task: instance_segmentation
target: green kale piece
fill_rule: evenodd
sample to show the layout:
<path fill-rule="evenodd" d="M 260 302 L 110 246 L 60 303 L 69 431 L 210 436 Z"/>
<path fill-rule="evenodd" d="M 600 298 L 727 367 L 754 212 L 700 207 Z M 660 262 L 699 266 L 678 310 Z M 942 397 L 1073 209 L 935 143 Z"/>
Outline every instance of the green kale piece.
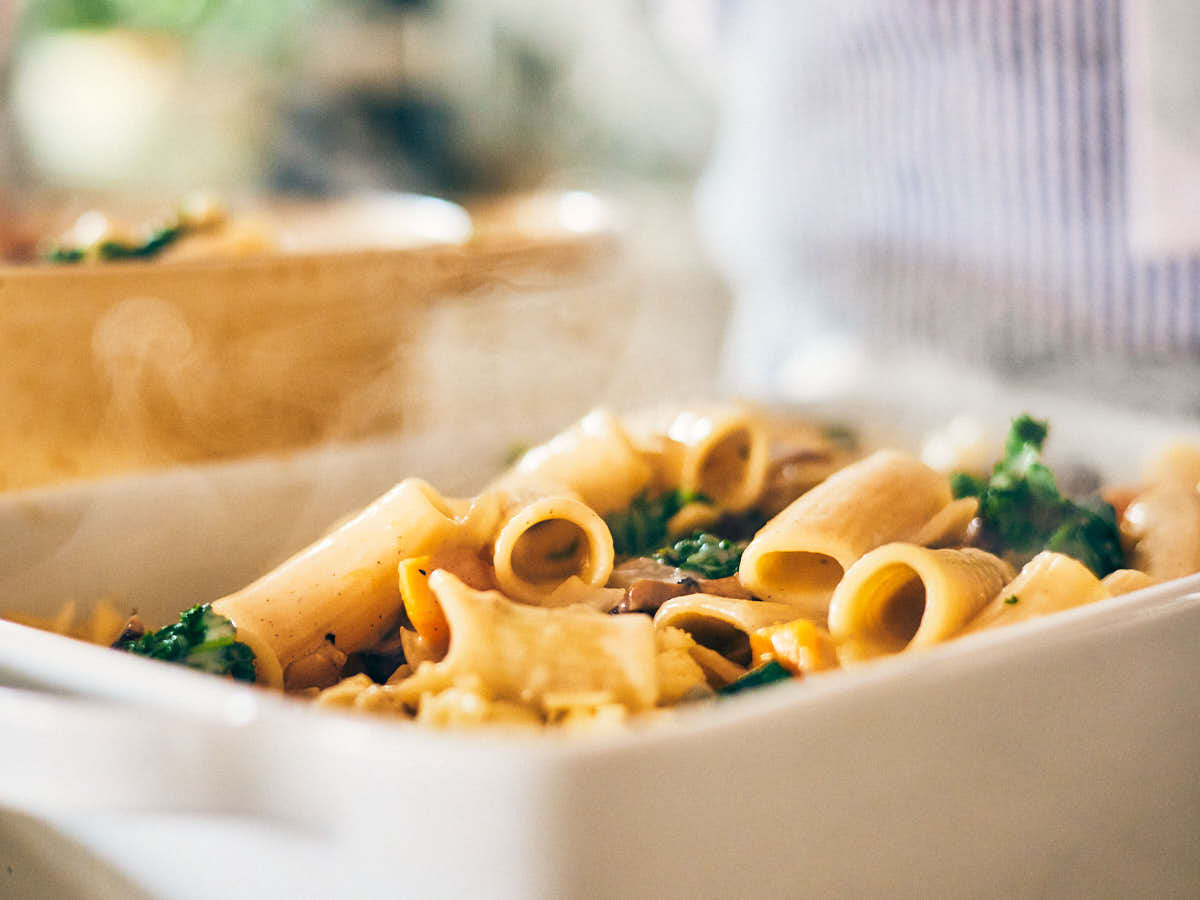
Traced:
<path fill-rule="evenodd" d="M 143 259 L 153 257 L 179 238 L 185 229 L 179 225 L 171 225 L 157 228 L 140 244 L 128 243 L 121 241 L 104 241 L 99 246 L 98 251 L 101 258 L 107 260 Z"/>
<path fill-rule="evenodd" d="M 1013 422 L 1006 441 L 1004 458 L 995 464 L 990 478 L 985 481 L 965 473 L 956 473 L 950 478 L 954 497 L 975 496 L 979 498 L 979 515 L 988 543 L 1016 565 L 1021 565 L 1042 550 L 1052 550 L 1076 558 L 1100 577 L 1125 566 L 1124 556 L 1120 545 L 1115 513 L 1112 507 L 1098 497 L 1088 498 L 1077 503 L 1061 495 L 1052 472 L 1041 460 L 1042 447 L 1048 433 L 1048 424 L 1023 414 Z"/>
<path fill-rule="evenodd" d="M 1100 578 L 1127 565 L 1120 542 L 1118 525 L 1114 508 L 1098 497 L 1089 497 L 1072 506 L 1064 521 L 1046 543 L 1045 549 L 1065 554 L 1080 560 Z"/>
<path fill-rule="evenodd" d="M 178 222 L 155 228 L 141 243 L 132 243 L 122 240 L 108 240 L 100 242 L 95 249 L 100 259 L 107 261 L 146 259 L 154 257 L 185 234 L 188 228 L 183 224 Z M 87 256 L 90 248 L 59 245 L 48 250 L 45 257 L 48 262 L 62 264 L 82 262 Z"/>
<path fill-rule="evenodd" d="M 635 497 L 627 510 L 606 516 L 606 522 L 613 537 L 615 552 L 620 555 L 633 556 L 647 555 L 663 546 L 668 537 L 668 521 L 689 503 L 707 500 L 702 495 L 678 490 L 672 490 L 652 497 L 644 493 Z"/>
<path fill-rule="evenodd" d="M 718 579 L 728 577 L 737 573 L 743 553 L 749 541 L 736 541 L 703 531 L 696 531 L 691 535 L 655 552 L 654 558 L 669 565 L 699 573 L 708 579 Z"/>
<path fill-rule="evenodd" d="M 722 695 L 730 695 L 765 686 L 780 681 L 791 679 L 792 675 L 786 668 L 777 661 L 772 660 L 751 670 L 736 680 L 718 689 L 717 694 Z"/>
<path fill-rule="evenodd" d="M 230 620 L 212 611 L 210 604 L 201 604 L 182 613 L 178 622 L 119 644 L 119 649 L 156 659 L 179 663 L 198 670 L 250 682 L 255 681 L 254 654 L 248 645 L 236 640 L 236 631 Z"/>
<path fill-rule="evenodd" d="M 950 484 L 953 496 L 957 499 L 970 496 L 977 497 L 981 496 L 987 488 L 988 480 L 965 472 L 953 472 L 950 477 Z"/>
<path fill-rule="evenodd" d="M 842 423 L 827 423 L 821 429 L 823 436 L 830 441 L 845 450 L 852 452 L 858 449 L 860 444 L 858 432 L 850 426 Z"/>
<path fill-rule="evenodd" d="M 46 257 L 47 261 L 58 264 L 71 264 L 81 262 L 85 255 L 83 250 L 79 248 L 57 246 L 52 248 L 47 252 Z"/>

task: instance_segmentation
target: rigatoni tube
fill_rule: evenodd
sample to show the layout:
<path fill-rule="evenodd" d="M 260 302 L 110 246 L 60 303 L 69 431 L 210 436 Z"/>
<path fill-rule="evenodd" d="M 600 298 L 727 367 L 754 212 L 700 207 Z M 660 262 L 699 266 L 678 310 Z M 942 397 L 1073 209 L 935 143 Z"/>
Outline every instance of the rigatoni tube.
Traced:
<path fill-rule="evenodd" d="M 396 568 L 402 559 L 452 547 L 481 549 L 494 532 L 501 513 L 501 498 L 491 493 L 469 500 L 448 500 L 422 480 L 408 478 L 349 520 L 250 585 L 213 603 L 213 610 L 233 621 L 239 639 L 254 649 L 259 680 L 277 687 L 287 682 L 287 670 L 294 662 L 319 651 L 330 635 L 336 649 L 348 654 L 371 646 L 394 624 L 402 605 Z"/>
<path fill-rule="evenodd" d="M 777 603 L 729 598 L 697 593 L 669 600 L 661 606 L 654 618 L 655 628 L 677 628 L 686 632 L 699 644 L 717 652 L 730 661 L 744 667 L 753 663 L 749 636 L 759 629 L 795 619 L 795 611 L 789 606 Z"/>
<path fill-rule="evenodd" d="M 968 625 L 966 632 L 971 633 L 990 628 L 1011 624 L 1107 598 L 1110 594 L 1091 570 L 1072 557 L 1049 551 L 1044 551 L 1025 564 L 1016 578 L 1002 588 L 989 603 Z"/>
<path fill-rule="evenodd" d="M 1156 486 L 1135 498 L 1124 511 L 1120 524 L 1121 537 L 1131 567 L 1146 573 L 1156 580 L 1165 581 L 1200 571 L 1200 495 L 1194 487 L 1176 483 Z"/>
<path fill-rule="evenodd" d="M 756 597 L 792 604 L 805 618 L 824 619 L 834 589 L 847 569 L 864 554 L 886 543 L 911 539 L 952 499 L 947 479 L 914 457 L 894 451 L 880 451 L 839 471 L 797 499 L 760 530 L 744 551 L 738 578 Z"/>
<path fill-rule="evenodd" d="M 645 457 L 633 444 L 618 420 L 606 410 L 597 409 L 547 442 L 528 450 L 510 470 L 494 481 L 491 487 L 516 497 L 540 496 L 550 493 L 567 493 L 576 496 L 601 515 L 626 508 L 634 497 L 646 489 L 653 476 L 652 467 Z"/>
<path fill-rule="evenodd" d="M 736 405 L 677 412 L 668 417 L 645 416 L 631 424 L 631 430 L 645 449 L 654 466 L 660 487 L 704 496 L 717 508 L 736 512 L 746 510 L 759 499 L 765 484 L 769 463 L 768 433 L 765 423 L 751 412 Z"/>
<path fill-rule="evenodd" d="M 542 497 L 514 507 L 495 538 L 493 556 L 497 585 L 511 598 L 536 605 L 547 605 L 556 589 L 574 575 L 590 587 L 603 587 L 611 573 L 615 558 L 612 536 L 606 524 L 594 510 L 575 497 L 560 495 Z"/>
<path fill-rule="evenodd" d="M 955 636 L 1013 577 L 1013 568 L 1003 560 L 980 549 L 931 549 L 904 543 L 891 543 L 868 553 L 850 567 L 834 593 L 829 610 L 829 630 L 836 641 L 851 641 L 880 655 L 931 646 Z"/>

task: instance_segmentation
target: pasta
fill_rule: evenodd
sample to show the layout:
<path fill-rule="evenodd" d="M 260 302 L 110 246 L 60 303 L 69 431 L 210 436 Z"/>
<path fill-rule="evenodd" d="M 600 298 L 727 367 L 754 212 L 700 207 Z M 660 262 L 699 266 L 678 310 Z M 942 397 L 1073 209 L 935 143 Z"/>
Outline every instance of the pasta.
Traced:
<path fill-rule="evenodd" d="M 646 488 L 653 476 L 650 460 L 636 449 L 619 421 L 607 410 L 599 409 L 588 414 L 578 423 L 547 442 L 524 453 L 511 470 L 492 483 L 495 489 L 517 496 L 561 492 L 574 495 L 601 515 L 626 507 L 637 494 Z"/>
<path fill-rule="evenodd" d="M 449 689 L 469 689 L 488 701 L 514 702 L 546 712 L 553 697 L 571 694 L 586 696 L 584 703 L 615 702 L 635 712 L 654 706 L 658 697 L 654 632 L 651 620 L 641 616 L 610 616 L 581 607 L 545 609 L 512 602 L 497 591 L 476 592 L 442 569 L 429 574 L 430 585 L 442 606 L 453 636 L 447 656 L 438 662 L 423 661 L 411 676 L 380 688 L 399 704 L 420 705 L 425 695 L 437 695 Z"/>
<path fill-rule="evenodd" d="M 891 653 L 931 646 L 955 635 L 989 603 L 1015 575 L 1010 564 L 986 551 L 973 548 L 955 549 L 927 549 L 914 544 L 892 543 L 867 553 L 851 566 L 835 589 L 828 616 L 830 632 L 835 640 L 852 641 L 869 654 Z"/>
<path fill-rule="evenodd" d="M 1097 576 L 1076 560 L 1059 553 L 1043 552 L 1025 565 L 1018 576 L 996 593 L 990 602 L 968 626 L 968 631 L 977 631 L 1026 620 L 1034 617 L 1091 603 L 1108 597 L 1109 593 Z"/>
<path fill-rule="evenodd" d="M 1200 570 L 1200 495 L 1194 486 L 1172 482 L 1160 485 L 1138 496 L 1125 510 L 1122 526 L 1123 536 L 1129 546 L 1129 558 L 1133 568 L 1143 571 L 1151 577 L 1160 580 L 1168 580 Z"/>
<path fill-rule="evenodd" d="M 427 482 L 410 477 L 253 584 L 183 616 L 178 625 L 145 634 L 128 623 L 115 646 L 242 678 L 304 696 L 325 707 L 406 718 L 426 725 L 606 729 L 673 707 L 735 693 L 776 680 L 801 679 L 886 656 L 921 653 L 948 641 L 1125 594 L 1200 569 L 1200 495 L 1193 451 L 1175 449 L 1151 466 L 1154 478 L 1107 492 L 1110 499 L 1064 497 L 1040 456 L 1047 426 L 1025 416 L 1017 419 L 993 471 L 943 472 L 898 449 L 861 453 L 842 430 L 775 420 L 742 406 L 624 417 L 599 409 L 523 457 L 470 498 L 446 498 Z M 77 627 L 72 606 L 44 627 L 109 642 L 120 624 L 114 611 Z M 172 628 L 171 656 L 155 641 Z"/>
<path fill-rule="evenodd" d="M 834 474 L 782 511 L 753 538 L 742 559 L 738 577 L 757 596 L 794 605 L 800 613 L 814 617 L 824 617 L 836 586 L 849 566 L 865 553 L 885 543 L 912 538 L 952 501 L 948 480 L 913 457 L 893 451 L 881 451 Z"/>
<path fill-rule="evenodd" d="M 553 495 L 521 505 L 514 510 L 495 536 L 493 558 L 497 583 L 506 594 L 521 601 L 546 605 L 565 581 L 573 577 L 592 587 L 602 587 L 607 581 L 614 564 L 614 549 L 611 535 L 599 514 L 579 499 L 564 495 Z"/>
<path fill-rule="evenodd" d="M 481 548 L 495 528 L 500 516 L 500 495 L 488 492 L 469 502 L 445 500 L 426 482 L 409 478 L 346 523 L 249 586 L 212 604 L 215 611 L 235 622 L 239 639 L 254 650 L 260 680 L 277 687 L 288 683 L 288 667 L 307 656 L 321 651 L 327 642 L 344 652 L 354 652 L 368 647 L 392 626 L 402 607 L 396 570 L 401 560 L 433 551 L 447 555 Z"/>
<path fill-rule="evenodd" d="M 676 628 L 689 633 L 695 642 L 717 652 L 721 656 L 744 667 L 751 663 L 750 637 L 757 630 L 797 618 L 794 609 L 788 605 L 771 602 L 718 597 L 704 594 L 694 594 L 667 601 L 653 618 L 655 626 L 661 628 Z"/>
<path fill-rule="evenodd" d="M 760 495 L 766 478 L 769 458 L 765 423 L 742 408 L 712 409 L 648 415 L 635 426 L 655 470 L 661 486 L 678 488 L 686 493 L 706 495 L 723 508 L 739 512 L 752 506 Z"/>
<path fill-rule="evenodd" d="M 1101 584 L 1110 596 L 1116 596 L 1149 587 L 1157 583 L 1155 579 L 1146 573 L 1135 569 L 1120 569 L 1111 573 L 1101 580 Z"/>

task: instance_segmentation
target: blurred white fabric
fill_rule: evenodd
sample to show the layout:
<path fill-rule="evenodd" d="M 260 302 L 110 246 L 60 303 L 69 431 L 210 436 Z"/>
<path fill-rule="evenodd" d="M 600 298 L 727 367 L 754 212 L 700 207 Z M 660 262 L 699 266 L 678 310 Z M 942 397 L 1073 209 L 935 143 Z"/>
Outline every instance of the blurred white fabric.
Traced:
<path fill-rule="evenodd" d="M 1151 53 L 1160 63 L 1200 44 L 1200 15 L 1182 0 L 1013 0 L 980 3 L 975 0 L 827 0 L 803 4 L 734 4 L 726 7 L 722 123 L 715 151 L 699 193 L 699 214 L 708 239 L 738 295 L 724 369 L 731 382 L 754 392 L 778 392 L 781 372 L 829 366 L 830 346 L 859 347 L 836 356 L 842 361 L 908 351 L 992 368 L 1010 376 L 1076 381 L 1081 390 L 1141 389 L 1173 406 L 1200 408 L 1200 266 L 1200 203 L 1182 176 L 1175 185 L 1145 179 L 1129 148 L 1145 144 L 1145 129 L 1170 130 L 1173 150 L 1200 161 L 1200 85 L 1187 67 L 1166 78 L 1158 64 L 1145 79 L 1127 70 L 1131 31 L 1174 52 Z M 1134 240 L 1149 222 L 1170 241 Z M 1146 202 L 1151 189 L 1175 204 Z"/>

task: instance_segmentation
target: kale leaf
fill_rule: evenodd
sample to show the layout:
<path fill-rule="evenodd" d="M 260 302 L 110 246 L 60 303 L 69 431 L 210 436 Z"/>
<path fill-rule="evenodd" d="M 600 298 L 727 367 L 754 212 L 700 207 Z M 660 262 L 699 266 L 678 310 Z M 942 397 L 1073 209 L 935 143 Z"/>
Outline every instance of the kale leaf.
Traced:
<path fill-rule="evenodd" d="M 184 232 L 184 228 L 178 224 L 156 228 L 140 243 L 111 240 L 102 242 L 99 246 L 98 251 L 101 258 L 107 260 L 143 259 L 153 257 L 177 240 Z"/>
<path fill-rule="evenodd" d="M 611 514 L 605 519 L 613 538 L 615 552 L 620 555 L 635 556 L 646 555 L 663 546 L 668 537 L 668 522 L 688 503 L 706 500 L 702 495 L 676 490 L 671 490 L 655 496 L 650 496 L 644 493 L 635 497 L 628 508 L 621 512 Z"/>
<path fill-rule="evenodd" d="M 979 498 L 979 518 L 988 543 L 998 552 L 1019 566 L 1044 549 L 1075 557 L 1100 577 L 1125 566 L 1113 508 L 1098 497 L 1088 498 L 1077 503 L 1061 495 L 1052 472 L 1041 460 L 1042 447 L 1048 433 L 1047 423 L 1023 415 L 1014 420 L 1005 444 L 1005 455 L 994 467 L 990 478 L 984 480 L 966 473 L 956 473 L 950 478 L 954 497 L 974 496 Z"/>
<path fill-rule="evenodd" d="M 696 531 L 691 536 L 680 539 L 670 546 L 658 550 L 654 555 L 655 559 L 678 568 L 694 571 L 709 579 L 718 579 L 728 577 L 737 573 L 743 553 L 749 541 L 736 541 L 703 531 Z"/>
<path fill-rule="evenodd" d="M 776 660 L 772 660 L 751 670 L 736 680 L 718 689 L 717 694 L 724 696 L 735 694 L 743 691 L 759 688 L 776 682 L 792 679 L 792 674 Z"/>
<path fill-rule="evenodd" d="M 119 644 L 117 648 L 139 655 L 182 664 L 192 668 L 218 675 L 228 675 L 238 680 L 255 682 L 254 654 L 248 645 L 236 640 L 236 629 L 228 619 L 212 611 L 210 604 L 201 604 L 182 613 L 178 622 Z"/>

